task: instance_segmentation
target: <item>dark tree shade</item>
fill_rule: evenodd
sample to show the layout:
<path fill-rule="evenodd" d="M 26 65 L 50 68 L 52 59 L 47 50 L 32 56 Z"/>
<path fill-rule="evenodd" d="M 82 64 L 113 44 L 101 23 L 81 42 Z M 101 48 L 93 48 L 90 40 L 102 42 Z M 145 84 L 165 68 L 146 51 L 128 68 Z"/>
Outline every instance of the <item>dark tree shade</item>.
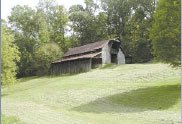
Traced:
<path fill-rule="evenodd" d="M 180 65 L 180 51 L 181 47 L 180 40 L 180 15 L 181 9 L 180 11 L 181 4 L 180 0 L 159 0 L 156 11 L 154 15 L 154 22 L 152 28 L 150 32 L 150 37 L 152 40 L 153 49 L 153 53 L 157 60 L 161 60 L 160 61 L 172 64 L 173 66 L 177 66 Z"/>

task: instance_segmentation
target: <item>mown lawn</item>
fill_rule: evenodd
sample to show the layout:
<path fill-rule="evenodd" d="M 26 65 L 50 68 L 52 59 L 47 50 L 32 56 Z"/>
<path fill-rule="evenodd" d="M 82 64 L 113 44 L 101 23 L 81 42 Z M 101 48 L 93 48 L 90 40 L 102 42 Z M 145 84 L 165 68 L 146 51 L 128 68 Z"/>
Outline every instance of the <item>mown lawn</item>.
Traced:
<path fill-rule="evenodd" d="M 4 124 L 25 124 L 21 122 L 18 118 L 13 116 L 9 116 L 1 115 L 1 121 L 2 119 L 1 123 Z"/>
<path fill-rule="evenodd" d="M 7 87 L 2 89 L 2 113 L 6 116 L 12 116 L 18 118 L 20 122 L 27 124 L 173 124 L 180 123 L 180 69 L 173 69 L 168 65 L 158 63 L 160 64 L 138 64 L 122 65 L 118 66 L 114 65 L 105 68 L 95 69 L 89 72 L 85 73 L 68 76 L 44 77 L 34 77 L 21 79 L 18 84 L 15 85 L 8 88 Z M 5 120 L 10 121 L 7 117 Z M 6 124 L 4 120 L 4 124 Z"/>

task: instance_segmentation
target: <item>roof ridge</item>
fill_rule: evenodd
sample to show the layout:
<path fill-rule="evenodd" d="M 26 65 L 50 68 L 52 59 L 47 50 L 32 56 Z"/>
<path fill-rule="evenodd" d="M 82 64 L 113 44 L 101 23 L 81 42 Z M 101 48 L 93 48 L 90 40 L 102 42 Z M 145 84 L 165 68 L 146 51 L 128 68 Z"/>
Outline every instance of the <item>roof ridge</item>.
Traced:
<path fill-rule="evenodd" d="M 108 43 L 110 40 L 103 40 L 101 41 L 95 42 L 87 44 L 77 47 L 69 48 L 68 50 L 64 55 L 64 57 L 72 55 L 74 55 L 87 52 L 102 48 L 104 44 Z"/>
<path fill-rule="evenodd" d="M 101 42 L 106 42 L 110 40 L 101 40 L 103 41 L 99 41 L 90 43 L 83 45 L 75 47 L 70 48 L 68 49 L 72 49 L 82 47 L 93 44 Z"/>

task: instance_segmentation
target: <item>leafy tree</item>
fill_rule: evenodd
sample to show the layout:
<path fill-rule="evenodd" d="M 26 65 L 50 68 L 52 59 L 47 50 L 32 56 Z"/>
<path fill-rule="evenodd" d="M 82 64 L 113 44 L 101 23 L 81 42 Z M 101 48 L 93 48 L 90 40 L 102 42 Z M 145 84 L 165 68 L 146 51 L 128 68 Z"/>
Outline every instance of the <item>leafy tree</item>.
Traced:
<path fill-rule="evenodd" d="M 151 60 L 152 59 L 151 46 L 151 41 L 149 37 L 149 30 L 151 27 L 152 23 L 153 11 L 154 5 L 153 0 L 148 0 L 147 2 L 144 0 L 142 1 L 141 1 L 137 4 L 136 2 L 135 9 L 133 6 L 133 12 L 131 15 L 131 17 L 126 25 L 127 28 L 130 28 L 124 32 L 128 32 L 128 35 L 125 35 L 125 39 L 127 37 L 129 38 L 127 40 L 131 43 L 127 44 L 130 48 L 130 50 L 129 51 L 132 56 L 134 62 L 146 62 Z"/>
<path fill-rule="evenodd" d="M 35 10 L 27 6 L 22 6 L 18 5 L 13 8 L 10 16 L 9 17 L 9 24 L 11 25 L 11 29 L 15 35 L 15 42 L 19 48 L 21 54 L 20 61 L 18 64 L 19 70 L 18 77 L 33 75 L 35 75 L 37 70 L 36 66 L 35 66 L 37 62 L 37 59 L 35 59 L 35 50 L 36 48 L 48 43 L 53 42 L 57 43 L 61 49 L 61 51 L 66 51 L 67 47 L 65 41 L 65 30 L 67 22 L 67 14 L 63 6 L 59 6 L 55 1 L 49 0 L 41 0 Z"/>
<path fill-rule="evenodd" d="M 46 43 L 50 41 L 50 35 L 49 28 L 48 24 L 46 20 L 46 16 L 44 12 L 38 9 L 35 16 L 36 16 L 35 24 L 36 22 L 37 24 L 37 28 L 38 38 L 38 42 L 39 44 L 44 43 Z"/>
<path fill-rule="evenodd" d="M 71 23 L 71 28 L 73 31 L 72 35 L 76 36 L 80 43 L 76 45 L 83 45 L 92 42 L 104 39 L 113 38 L 119 37 L 121 40 L 121 44 L 126 54 L 132 55 L 134 62 L 146 62 L 152 59 L 151 48 L 151 41 L 149 37 L 149 30 L 152 24 L 152 19 L 155 8 L 155 0 L 113 0 L 100 0 L 102 4 L 96 4 L 91 0 L 85 0 L 85 8 L 81 5 L 73 5 L 69 10 L 69 19 Z"/>
<path fill-rule="evenodd" d="M 131 14 L 131 9 L 132 7 L 128 1 L 129 0 L 113 0 L 115 1 L 111 0 L 101 0 L 101 5 L 103 10 L 107 15 L 107 23 L 108 31 L 108 35 L 112 38 L 116 36 L 120 38 L 122 41 L 123 39 L 124 34 L 125 36 L 125 25 L 126 25 L 129 18 Z"/>
<path fill-rule="evenodd" d="M 48 30 L 49 38 L 50 41 L 53 42 L 57 43 L 61 48 L 62 51 L 66 51 L 66 48 L 64 39 L 65 31 L 67 24 L 68 19 L 67 18 L 67 13 L 64 7 L 60 5 L 59 6 L 55 0 L 40 0 L 38 4 L 37 9 L 39 11 L 44 14 L 44 20 L 46 21 L 44 27 L 46 27 L 47 28 L 43 28 Z"/>
<path fill-rule="evenodd" d="M 52 41 L 58 44 L 63 52 L 65 52 L 67 49 L 65 41 L 65 32 L 68 20 L 67 13 L 64 7 L 59 5 L 57 5 L 56 7 L 55 5 L 54 15 L 53 13 L 54 17 L 55 18 L 52 18 L 53 21 L 52 26 L 52 30 L 53 30 L 50 38 L 51 38 Z"/>
<path fill-rule="evenodd" d="M 32 64 L 33 66 L 34 61 L 33 60 L 33 55 L 34 47 L 39 44 L 38 43 L 39 39 L 38 41 L 39 36 L 37 32 L 38 32 L 37 24 L 35 23 L 36 17 L 36 11 L 31 8 L 27 6 L 23 6 L 17 5 L 12 10 L 11 15 L 7 18 L 9 18 L 9 23 L 11 26 L 11 31 L 12 29 L 15 36 L 15 42 L 19 48 L 20 54 L 20 62 L 18 62 L 19 71 L 18 76 L 18 77 L 20 76 L 33 75 L 34 70 Z"/>
<path fill-rule="evenodd" d="M 85 5 L 87 6 L 83 7 L 82 5 L 74 5 L 69 8 L 69 20 L 71 23 L 71 28 L 73 31 L 73 35 L 77 37 L 79 40 L 81 45 L 87 44 L 93 42 L 107 38 L 106 23 L 106 18 L 107 15 L 101 12 L 99 14 L 97 10 L 99 9 L 97 4 L 92 0 L 85 0 Z"/>
<path fill-rule="evenodd" d="M 2 76 L 1 74 L 2 78 L 2 85 L 7 85 L 12 84 L 16 82 L 16 74 L 17 69 L 16 62 L 18 62 L 20 58 L 19 57 L 19 53 L 18 48 L 15 44 L 14 42 L 14 38 L 12 34 L 8 28 L 7 27 L 4 21 L 2 23 Z"/>
<path fill-rule="evenodd" d="M 77 36 L 72 34 L 71 36 L 66 36 L 65 39 L 65 44 L 67 48 L 72 48 L 73 47 L 80 46 L 80 42 Z"/>
<path fill-rule="evenodd" d="M 133 61 L 134 62 L 146 62 L 152 59 L 151 51 L 151 45 L 149 37 L 149 27 L 150 29 L 152 23 L 151 22 L 153 14 L 153 12 L 155 8 L 155 1 L 153 0 L 114 0 L 116 1 L 108 0 L 101 0 L 101 2 L 102 8 L 107 16 L 107 26 L 106 24 L 108 34 L 110 38 L 119 37 L 121 40 L 121 44 L 126 54 L 128 54 L 132 55 Z"/>
<path fill-rule="evenodd" d="M 40 46 L 35 49 L 35 59 L 36 61 L 35 66 L 37 67 L 35 67 L 37 71 L 36 72 L 37 75 L 42 75 L 49 74 L 50 70 L 51 63 L 57 59 L 58 58 L 60 59 L 62 55 L 62 51 L 61 53 L 59 46 L 57 44 L 53 43 L 47 43 L 45 44 L 44 44 Z"/>
<path fill-rule="evenodd" d="M 45 14 L 47 25 L 48 23 L 49 31 L 53 30 L 51 28 L 51 26 L 54 16 L 53 13 L 55 9 L 55 6 L 57 6 L 57 4 L 56 0 L 39 0 L 39 2 L 36 8 L 38 10 L 44 13 Z"/>
<path fill-rule="evenodd" d="M 109 38 L 107 30 L 107 22 L 106 24 L 107 20 L 107 16 L 105 12 L 100 12 L 98 13 L 100 14 L 96 15 L 95 19 L 96 17 L 95 23 L 96 25 L 95 30 L 98 38 L 97 39 L 97 40 L 108 39 Z"/>
<path fill-rule="evenodd" d="M 156 59 L 162 61 L 162 62 L 166 62 L 172 64 L 173 66 L 177 66 L 180 65 L 180 51 L 181 47 L 180 42 L 180 16 L 181 8 L 180 10 L 181 5 L 181 1 L 179 0 L 159 0 L 157 7 L 157 8 L 154 14 L 154 18 L 153 25 L 150 32 L 150 37 L 152 40 L 153 49 L 153 53 Z"/>
<path fill-rule="evenodd" d="M 86 9 L 82 7 L 84 6 L 78 5 L 76 6 L 74 5 L 70 7 L 70 12 L 69 10 L 70 16 L 69 14 L 69 19 L 71 22 L 71 28 L 73 31 L 75 36 L 76 35 L 80 41 L 80 43 L 81 45 L 86 44 L 90 42 L 94 39 L 95 35 L 91 35 L 94 33 L 94 30 L 92 30 L 92 25 L 91 27 L 93 19 L 91 15 L 87 12 L 84 10 Z M 74 10 L 76 11 L 73 11 Z"/>

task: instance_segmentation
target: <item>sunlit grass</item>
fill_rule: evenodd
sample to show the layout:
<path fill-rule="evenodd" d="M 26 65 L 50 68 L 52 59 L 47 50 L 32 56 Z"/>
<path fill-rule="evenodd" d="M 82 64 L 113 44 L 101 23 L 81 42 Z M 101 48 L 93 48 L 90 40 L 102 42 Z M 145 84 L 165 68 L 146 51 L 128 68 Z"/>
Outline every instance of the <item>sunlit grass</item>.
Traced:
<path fill-rule="evenodd" d="M 2 114 L 1 117 L 1 121 L 2 119 L 1 123 L 4 124 L 24 124 L 24 123 L 20 121 L 17 117 L 13 116 L 6 116 Z"/>
<path fill-rule="evenodd" d="M 58 76 L 36 77 L 21 79 L 20 83 L 8 88 L 2 88 L 2 112 L 5 114 L 15 116 L 19 118 L 24 122 L 28 123 L 34 123 L 34 121 L 41 124 L 88 124 L 86 123 L 95 124 L 108 124 L 112 123 L 116 124 L 120 124 L 122 119 L 123 124 L 153 124 L 179 123 L 180 121 L 180 69 L 173 69 L 165 64 L 132 64 L 128 65 L 122 65 L 118 66 L 114 65 L 110 65 L 103 68 L 95 69 L 89 72 L 73 75 Z"/>

